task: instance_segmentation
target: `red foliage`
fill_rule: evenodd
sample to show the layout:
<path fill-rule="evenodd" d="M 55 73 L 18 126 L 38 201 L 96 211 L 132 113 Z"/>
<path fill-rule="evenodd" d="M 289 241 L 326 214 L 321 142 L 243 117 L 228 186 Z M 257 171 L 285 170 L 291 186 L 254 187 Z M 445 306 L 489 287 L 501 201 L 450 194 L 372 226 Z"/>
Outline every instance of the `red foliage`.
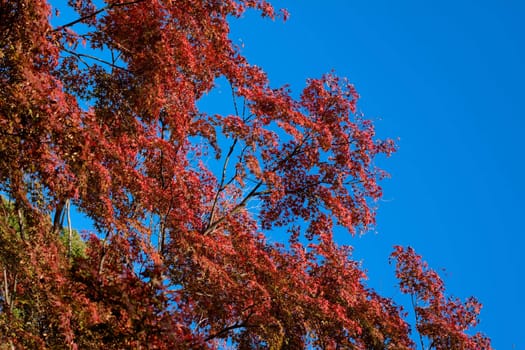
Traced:
<path fill-rule="evenodd" d="M 468 329 L 477 325 L 481 305 L 476 299 L 471 297 L 464 302 L 456 298 L 446 297 L 444 293 L 444 285 L 438 274 L 427 266 L 411 247 L 405 248 L 397 246 L 391 256 L 396 262 L 396 274 L 400 282 L 401 292 L 411 295 L 412 301 L 417 322 L 416 326 L 423 348 L 423 337 L 428 338 L 429 348 L 440 350 L 451 349 L 491 349 L 490 342 L 486 337 L 479 333 L 472 336 L 467 333 Z"/>
<path fill-rule="evenodd" d="M 392 140 L 376 140 L 372 123 L 356 114 L 357 93 L 352 85 L 332 74 L 308 81 L 299 99 L 293 99 L 288 88 L 271 88 L 263 70 L 249 64 L 228 38 L 230 17 L 239 17 L 249 8 L 257 9 L 266 17 L 288 16 L 286 12 L 277 13 L 265 0 L 112 0 L 97 8 L 91 0 L 68 1 L 80 17 L 53 29 L 49 21 L 51 8 L 46 0 L 0 1 L 0 189 L 10 201 L 1 200 L 0 249 L 1 282 L 0 341 L 16 348 L 92 348 L 213 349 L 231 344 L 239 348 L 297 349 L 311 347 L 323 349 L 408 349 L 414 347 L 400 307 L 363 285 L 364 275 L 346 247 L 339 247 L 332 238 L 333 225 L 340 225 L 353 234 L 375 224 L 371 203 L 382 195 L 378 182 L 385 174 L 373 165 L 374 156 L 394 152 Z M 422 268 L 418 257 L 397 249 L 401 289 L 417 298 L 418 331 L 436 348 L 491 348 L 486 338 L 466 335 L 467 326 L 474 324 L 480 305 L 472 299 L 465 304 L 444 298 L 442 283 L 434 274 Z M 69 202 L 94 221 L 97 231 L 87 239 L 82 254 L 72 254 L 70 230 L 68 247 L 59 239 Z M 214 87 L 216 78 L 224 78 L 232 85 L 233 115 L 210 114 L 198 109 L 197 102 Z M 289 234 L 286 246 L 268 242 L 264 234 L 269 230 Z"/>

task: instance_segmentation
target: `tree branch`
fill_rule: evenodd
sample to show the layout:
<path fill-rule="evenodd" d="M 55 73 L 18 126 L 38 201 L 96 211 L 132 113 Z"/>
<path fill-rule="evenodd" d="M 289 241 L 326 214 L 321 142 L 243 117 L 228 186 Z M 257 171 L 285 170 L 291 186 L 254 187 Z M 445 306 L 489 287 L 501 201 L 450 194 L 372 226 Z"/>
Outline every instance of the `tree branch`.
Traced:
<path fill-rule="evenodd" d="M 217 228 L 217 226 L 224 222 L 229 215 L 233 215 L 243 208 L 250 199 L 256 196 L 263 194 L 267 194 L 269 191 L 258 191 L 260 187 L 264 184 L 264 180 L 260 180 L 252 189 L 228 214 L 223 216 L 215 221 L 214 222 L 211 216 L 208 224 L 206 228 L 203 232 L 203 235 L 207 235 Z M 278 161 L 276 165 L 272 168 L 272 172 L 276 171 L 287 161 L 291 158 L 299 153 L 299 151 L 309 138 L 309 135 L 306 135 L 296 147 L 285 157 Z M 223 170 L 223 175 L 226 167 L 226 161 Z M 215 207 L 215 201 L 212 209 L 213 211 Z M 217 193 L 216 197 L 219 195 Z"/>
<path fill-rule="evenodd" d="M 8 279 L 7 274 L 7 270 L 5 266 L 3 267 L 4 291 L 4 298 L 5 302 L 9 307 L 11 310 L 11 299 L 10 295 Z"/>
<path fill-rule="evenodd" d="M 220 194 L 224 189 L 225 180 L 228 163 L 238 141 L 236 137 L 230 147 L 224 162 L 222 169 L 222 171 L 220 183 L 216 193 L 214 199 L 210 213 L 210 216 L 207 227 L 211 227 L 210 226 L 214 219 L 215 210 L 218 200 L 218 198 Z"/>
<path fill-rule="evenodd" d="M 414 294 L 411 294 L 411 301 L 413 309 L 415 314 L 416 324 L 416 330 L 418 333 L 419 338 L 422 350 L 425 350 L 423 339 L 422 335 L 421 334 L 418 329 L 419 317 L 416 306 L 416 303 L 414 299 Z"/>
<path fill-rule="evenodd" d="M 223 335 L 227 333 L 232 330 L 240 328 L 245 328 L 250 326 L 243 322 L 241 323 L 236 323 L 221 330 L 213 334 L 212 334 L 203 340 L 206 342 L 215 338 L 221 337 Z"/>
<path fill-rule="evenodd" d="M 134 0 L 136 1 L 132 1 L 123 3 L 112 3 L 105 6 L 99 9 L 88 15 L 79 18 L 75 20 L 60 26 L 52 30 L 52 32 L 56 32 L 72 26 L 86 20 L 96 16 L 101 13 L 115 7 L 119 7 L 124 6 L 131 5 L 145 1 L 143 0 Z"/>
<path fill-rule="evenodd" d="M 223 216 L 209 225 L 203 233 L 203 235 L 207 235 L 209 234 L 216 229 L 218 225 L 225 221 L 228 216 L 236 213 L 241 210 L 252 197 L 256 196 L 259 192 L 257 190 L 265 183 L 261 180 L 243 199 L 243 200 L 236 205 L 228 214 Z"/>
<path fill-rule="evenodd" d="M 123 67 L 117 65 L 113 63 L 102 59 L 92 55 L 80 53 L 78 53 L 74 51 L 63 48 L 62 48 L 64 52 L 66 52 L 80 59 L 83 57 L 91 59 L 107 65 L 113 68 L 119 69 L 124 71 L 129 72 L 129 70 Z M 89 66 L 84 60 L 81 61 L 85 63 L 85 64 Z"/>
<path fill-rule="evenodd" d="M 67 222 L 68 230 L 68 256 L 71 260 L 72 256 L 72 228 L 70 208 L 70 199 L 68 198 L 65 203 L 66 209 Z"/>

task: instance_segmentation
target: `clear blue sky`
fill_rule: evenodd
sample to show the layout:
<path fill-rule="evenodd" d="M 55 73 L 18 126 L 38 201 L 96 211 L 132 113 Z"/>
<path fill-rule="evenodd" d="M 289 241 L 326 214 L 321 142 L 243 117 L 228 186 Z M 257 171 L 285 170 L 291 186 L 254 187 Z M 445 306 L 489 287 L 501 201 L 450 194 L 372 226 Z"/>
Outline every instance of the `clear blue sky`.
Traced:
<path fill-rule="evenodd" d="M 455 0 L 428 1 L 408 0 L 348 0 L 294 1 L 274 1 L 277 7 L 286 7 L 292 15 L 287 23 L 264 21 L 251 14 L 233 24 L 232 40 L 244 43 L 244 53 L 252 62 L 264 68 L 275 85 L 289 83 L 298 92 L 308 76 L 316 77 L 332 69 L 354 82 L 362 97 L 359 109 L 375 121 L 380 136 L 399 137 L 399 152 L 381 164 L 393 177 L 384 182 L 384 200 L 379 203 L 377 232 L 353 239 L 341 234 L 340 241 L 355 245 L 355 255 L 369 272 L 369 284 L 385 294 L 402 301 L 403 297 L 394 288 L 393 268 L 386 263 L 393 244 L 411 245 L 436 269 L 446 268 L 444 275 L 450 293 L 463 298 L 474 294 L 484 305 L 479 329 L 490 336 L 496 349 L 525 349 L 523 283 L 525 263 L 523 259 L 525 204 L 524 168 L 525 90 L 525 1 Z"/>
<path fill-rule="evenodd" d="M 436 269 L 445 268 L 445 279 L 449 292 L 463 298 L 474 294 L 484 305 L 479 329 L 491 337 L 495 349 L 525 349 L 525 333 L 522 326 L 525 304 L 521 296 L 525 266 L 521 253 L 524 244 L 525 192 L 523 177 L 525 148 L 522 143 L 525 126 L 525 65 L 525 1 L 455 0 L 426 1 L 410 0 L 362 0 L 284 1 L 274 0 L 275 6 L 287 8 L 292 13 L 288 22 L 262 20 L 252 13 L 233 23 L 232 39 L 238 44 L 244 44 L 244 53 L 250 61 L 266 69 L 274 86 L 288 83 L 298 93 L 308 77 L 317 77 L 332 69 L 354 82 L 362 97 L 360 110 L 374 120 L 381 137 L 399 138 L 399 151 L 392 157 L 379 163 L 393 175 L 391 179 L 383 182 L 384 200 L 379 203 L 376 232 L 354 239 L 341 232 L 339 242 L 355 245 L 355 256 L 369 272 L 369 285 L 400 302 L 407 301 L 394 287 L 393 267 L 388 265 L 388 257 L 394 244 L 411 245 Z M 77 217 L 77 225 L 82 226 L 82 218 Z"/>

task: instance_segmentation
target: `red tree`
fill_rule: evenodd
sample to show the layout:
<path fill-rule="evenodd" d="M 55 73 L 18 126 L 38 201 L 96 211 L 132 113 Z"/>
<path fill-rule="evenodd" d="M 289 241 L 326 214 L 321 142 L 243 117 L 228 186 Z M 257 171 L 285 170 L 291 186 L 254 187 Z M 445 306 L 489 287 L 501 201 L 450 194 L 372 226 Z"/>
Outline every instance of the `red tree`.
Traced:
<path fill-rule="evenodd" d="M 1 282 L 0 340 L 12 348 L 112 348 L 205 349 L 226 347 L 284 349 L 414 349 L 402 308 L 363 285 L 364 274 L 351 258 L 349 247 L 337 246 L 332 237 L 333 228 L 340 225 L 353 234 L 375 223 L 370 203 L 382 196 L 378 182 L 385 174 L 373 166 L 374 156 L 393 152 L 393 141 L 376 139 L 372 123 L 356 114 L 357 93 L 350 83 L 331 74 L 308 81 L 299 99 L 293 99 L 287 87 L 272 89 L 262 69 L 250 65 L 228 38 L 228 18 L 241 16 L 247 8 L 259 9 L 264 17 L 287 17 L 263 0 L 112 0 L 97 8 L 91 0 L 69 1 L 79 18 L 55 28 L 49 24 L 51 7 L 46 0 L 0 0 L 0 189 L 5 195 L 0 206 Z M 442 281 L 424 266 L 412 250 L 395 250 L 402 291 L 413 294 L 418 333 L 429 340 L 420 344 L 438 349 L 490 349 L 489 341 L 480 335 L 471 337 L 464 332 L 475 323 L 480 304 L 445 298 Z M 199 109 L 196 103 L 214 87 L 216 78 L 225 78 L 231 85 L 234 112 L 230 115 L 209 114 Z M 94 221 L 96 230 L 79 249 L 72 249 L 72 228 L 62 229 L 71 203 Z M 284 245 L 267 241 L 266 232 L 282 233 Z"/>

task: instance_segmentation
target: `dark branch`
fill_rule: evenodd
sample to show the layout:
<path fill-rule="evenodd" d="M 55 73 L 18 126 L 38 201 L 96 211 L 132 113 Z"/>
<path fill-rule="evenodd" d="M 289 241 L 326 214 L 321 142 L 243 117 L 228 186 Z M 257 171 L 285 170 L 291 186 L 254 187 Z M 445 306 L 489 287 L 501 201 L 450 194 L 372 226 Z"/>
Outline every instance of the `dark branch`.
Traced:
<path fill-rule="evenodd" d="M 132 1 L 123 3 L 114 3 L 107 5 L 92 13 L 88 15 L 79 18 L 75 20 L 60 26 L 54 29 L 53 32 L 56 32 L 72 26 L 96 16 L 101 13 L 110 9 L 116 7 L 131 5 L 145 1 L 143 0 L 134 0 L 136 1 Z"/>
<path fill-rule="evenodd" d="M 229 215 L 232 215 L 240 211 L 241 209 L 245 207 L 247 203 L 250 199 L 258 194 L 258 189 L 265 183 L 261 180 L 243 199 L 243 200 L 236 205 L 228 214 L 223 216 L 215 221 L 209 225 L 203 233 L 205 235 L 209 234 L 210 233 L 216 229 L 222 222 L 224 222 Z"/>
<path fill-rule="evenodd" d="M 207 225 L 209 228 L 214 219 L 215 210 L 217 205 L 220 193 L 224 190 L 225 186 L 225 181 L 227 168 L 229 161 L 230 158 L 233 152 L 238 141 L 237 137 L 233 142 L 229 149 L 228 153 L 226 157 L 223 165 L 220 183 L 216 193 L 214 199 L 210 213 L 210 217 Z"/>
<path fill-rule="evenodd" d="M 209 223 L 203 233 L 203 235 L 207 235 L 214 231 L 219 225 L 227 219 L 227 217 L 236 213 L 246 206 L 247 202 L 254 197 L 259 196 L 263 194 L 267 194 L 267 191 L 259 191 L 259 188 L 265 184 L 264 180 L 260 180 L 244 198 L 228 213 L 220 218 L 212 222 L 213 216 L 210 220 Z M 277 170 L 291 158 L 300 153 L 300 150 L 309 138 L 311 136 L 306 135 L 296 147 L 285 157 L 279 161 L 277 163 L 272 170 L 272 172 Z"/>
<path fill-rule="evenodd" d="M 55 213 L 53 223 L 53 231 L 55 234 L 59 234 L 61 229 L 62 229 L 64 216 L 63 218 L 63 215 L 64 211 L 63 211 L 65 204 L 65 200 L 61 199 L 57 204 L 55 211 Z"/>
<path fill-rule="evenodd" d="M 129 70 L 123 67 L 116 65 L 115 64 L 92 55 L 80 53 L 78 53 L 74 51 L 63 48 L 63 51 L 68 53 L 80 59 L 83 57 L 86 58 L 105 64 L 113 68 L 119 69 L 124 71 L 129 72 Z M 87 64 L 83 59 L 82 61 L 87 65 Z"/>
<path fill-rule="evenodd" d="M 414 296 L 414 294 L 411 294 L 411 301 L 415 316 L 416 324 L 416 328 L 419 338 L 422 350 L 425 350 L 423 338 L 421 333 L 419 330 L 419 321 L 420 319 L 419 314 L 417 310 L 417 305 Z"/>
<path fill-rule="evenodd" d="M 250 326 L 248 325 L 243 322 L 244 323 L 236 323 L 230 326 L 226 327 L 219 331 L 211 335 L 204 339 L 205 341 L 206 342 L 215 338 L 219 338 L 226 334 L 232 330 L 240 328 L 245 328 Z"/>

